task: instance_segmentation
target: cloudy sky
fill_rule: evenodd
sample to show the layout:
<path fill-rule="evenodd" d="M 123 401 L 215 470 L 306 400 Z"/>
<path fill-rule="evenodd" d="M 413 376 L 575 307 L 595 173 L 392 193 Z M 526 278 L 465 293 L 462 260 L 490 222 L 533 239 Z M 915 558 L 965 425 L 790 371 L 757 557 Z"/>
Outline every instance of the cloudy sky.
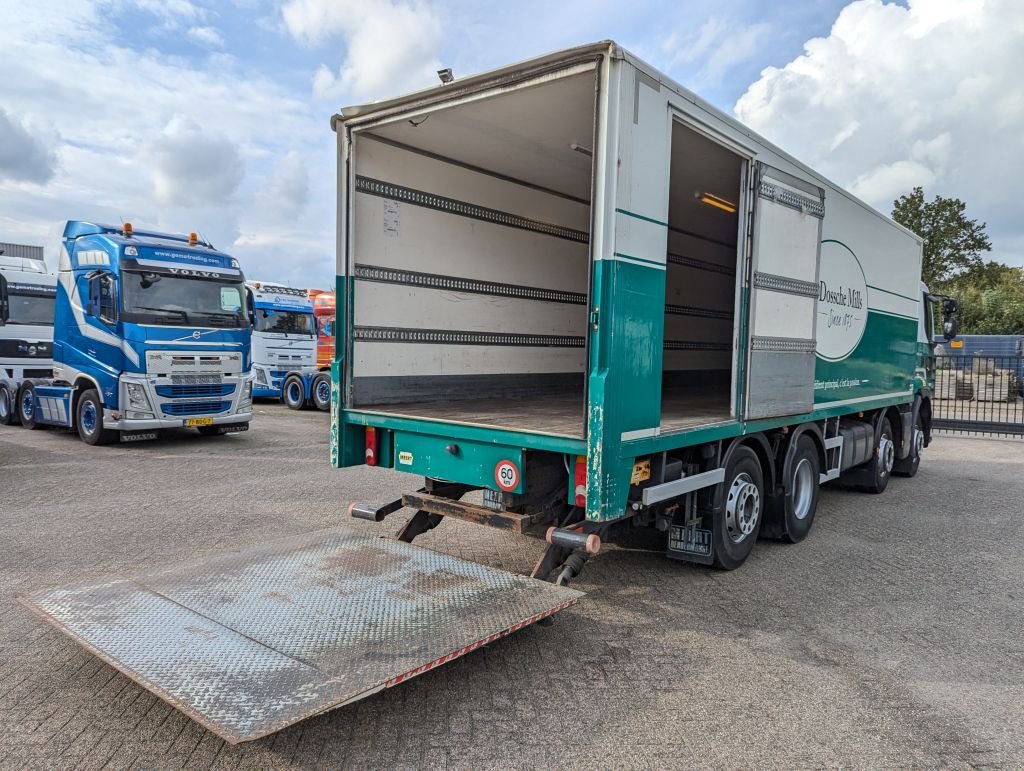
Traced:
<path fill-rule="evenodd" d="M 329 286 L 333 281 L 335 155 L 329 118 L 340 106 L 386 97 L 436 83 L 435 70 L 448 65 L 460 76 L 595 39 L 612 38 L 887 213 L 894 198 L 914 186 L 967 200 L 969 215 L 987 222 L 998 259 L 1024 264 L 1024 208 L 1017 196 L 1024 165 L 1024 4 L 1021 0 L 777 0 L 631 0 L 476 2 L 469 0 L 140 0 L 0 0 L 0 16 L 5 22 L 0 53 L 0 241 L 43 244 L 52 267 L 64 219 L 79 218 L 183 232 L 197 230 L 242 261 L 248 275 L 303 286 Z"/>

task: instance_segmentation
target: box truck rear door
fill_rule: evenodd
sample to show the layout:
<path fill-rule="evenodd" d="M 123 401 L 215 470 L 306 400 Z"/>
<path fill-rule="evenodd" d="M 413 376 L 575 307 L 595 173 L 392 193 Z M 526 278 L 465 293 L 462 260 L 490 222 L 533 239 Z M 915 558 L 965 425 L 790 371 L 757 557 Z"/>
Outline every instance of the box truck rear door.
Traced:
<path fill-rule="evenodd" d="M 817 309 L 821 230 L 824 213 L 824 191 L 819 187 L 785 172 L 756 163 L 752 239 L 752 268 L 746 402 L 745 418 L 761 418 L 810 412 L 813 405 Z"/>

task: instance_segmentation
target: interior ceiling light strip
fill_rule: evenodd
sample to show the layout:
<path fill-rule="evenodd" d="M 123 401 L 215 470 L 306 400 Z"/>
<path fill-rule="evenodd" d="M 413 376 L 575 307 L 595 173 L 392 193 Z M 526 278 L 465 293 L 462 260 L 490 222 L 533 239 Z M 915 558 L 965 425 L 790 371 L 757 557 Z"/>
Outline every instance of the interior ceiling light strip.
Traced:
<path fill-rule="evenodd" d="M 817 297 L 819 293 L 819 287 L 816 283 L 779 275 L 757 272 L 754 277 L 754 286 L 761 289 L 808 297 Z"/>
<path fill-rule="evenodd" d="M 382 267 L 373 265 L 355 264 L 355 278 L 361 280 L 459 292 L 545 301 L 577 305 L 587 305 L 587 295 L 583 293 L 541 288 L 443 275 Z"/>
<path fill-rule="evenodd" d="M 664 350 L 718 351 L 727 352 L 732 350 L 732 343 L 721 343 L 694 341 L 676 340 L 666 340 L 664 343 Z"/>
<path fill-rule="evenodd" d="M 767 181 L 761 181 L 759 188 L 760 196 L 819 218 L 823 218 L 825 210 L 822 201 L 799 195 L 785 188 L 773 184 Z"/>
<path fill-rule="evenodd" d="M 676 315 L 681 315 L 731 321 L 733 317 L 732 311 L 723 311 L 696 307 L 685 305 L 667 304 L 665 307 L 666 313 Z"/>
<path fill-rule="evenodd" d="M 751 350 L 756 351 L 788 352 L 801 353 L 813 353 L 816 349 L 815 340 L 791 338 L 783 338 L 754 336 L 751 341 Z"/>
<path fill-rule="evenodd" d="M 546 335 L 448 330 L 358 326 L 354 330 L 354 340 L 358 342 L 409 343 L 464 345 L 583 348 L 585 344 L 584 336 L 562 335 Z"/>
<path fill-rule="evenodd" d="M 589 243 L 589 237 L 587 232 L 527 218 L 521 216 L 426 192 L 363 176 L 356 176 L 355 191 L 478 220 L 552 236 L 581 243 Z"/>
<path fill-rule="evenodd" d="M 733 276 L 735 272 L 734 268 L 732 267 L 669 252 L 667 258 L 669 263 L 717 273 L 729 276 Z"/>

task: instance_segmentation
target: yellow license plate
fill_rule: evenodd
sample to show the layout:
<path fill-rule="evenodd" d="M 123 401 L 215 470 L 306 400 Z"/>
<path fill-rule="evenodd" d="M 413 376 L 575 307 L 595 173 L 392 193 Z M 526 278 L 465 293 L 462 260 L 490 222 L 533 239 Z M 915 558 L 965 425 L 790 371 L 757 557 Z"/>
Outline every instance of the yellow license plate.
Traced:
<path fill-rule="evenodd" d="M 184 427 L 194 427 L 212 425 L 214 422 L 212 418 L 192 418 L 184 420 Z"/>

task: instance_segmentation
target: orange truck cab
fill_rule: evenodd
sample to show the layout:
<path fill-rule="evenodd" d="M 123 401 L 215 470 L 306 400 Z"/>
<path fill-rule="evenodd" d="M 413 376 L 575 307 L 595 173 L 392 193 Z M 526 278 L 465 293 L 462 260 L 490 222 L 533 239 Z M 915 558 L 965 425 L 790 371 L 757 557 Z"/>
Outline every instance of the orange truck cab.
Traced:
<path fill-rule="evenodd" d="M 309 289 L 309 296 L 314 305 L 314 312 L 317 322 L 317 367 L 321 370 L 328 370 L 334 357 L 335 345 L 335 292 L 324 290 Z"/>

